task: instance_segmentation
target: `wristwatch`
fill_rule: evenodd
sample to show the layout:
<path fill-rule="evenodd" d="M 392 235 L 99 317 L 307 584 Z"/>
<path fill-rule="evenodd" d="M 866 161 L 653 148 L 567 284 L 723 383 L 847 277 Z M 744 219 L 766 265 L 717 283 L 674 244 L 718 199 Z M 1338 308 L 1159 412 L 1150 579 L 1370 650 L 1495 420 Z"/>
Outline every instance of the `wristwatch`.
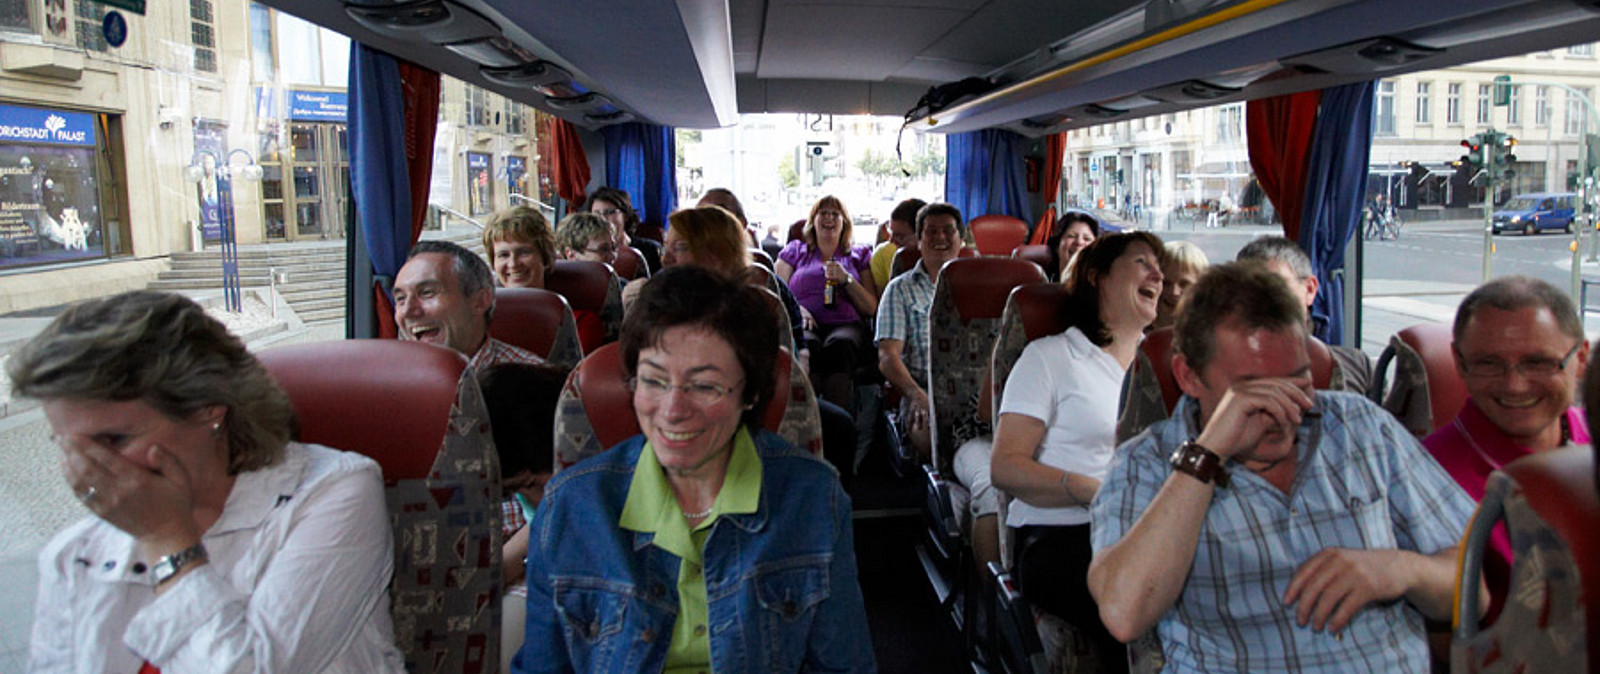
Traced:
<path fill-rule="evenodd" d="M 1171 455 L 1170 462 L 1175 470 L 1192 476 L 1204 483 L 1213 483 L 1219 487 L 1228 487 L 1229 476 L 1223 465 L 1224 459 L 1208 449 L 1191 440 L 1180 445 Z"/>
<path fill-rule="evenodd" d="M 174 554 L 162 557 L 153 565 L 152 572 L 156 585 L 160 585 L 179 573 L 185 567 L 198 562 L 208 560 L 208 554 L 203 544 L 198 543 Z"/>

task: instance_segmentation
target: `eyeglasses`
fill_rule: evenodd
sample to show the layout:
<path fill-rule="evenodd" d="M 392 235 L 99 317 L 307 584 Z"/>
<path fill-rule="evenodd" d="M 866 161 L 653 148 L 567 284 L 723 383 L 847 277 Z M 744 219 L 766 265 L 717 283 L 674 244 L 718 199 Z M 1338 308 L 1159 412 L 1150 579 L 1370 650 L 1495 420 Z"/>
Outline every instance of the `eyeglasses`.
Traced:
<path fill-rule="evenodd" d="M 707 382 L 693 382 L 682 384 L 673 384 L 667 380 L 651 377 L 636 377 L 629 380 L 629 388 L 651 402 L 662 400 L 674 389 L 682 391 L 695 405 L 703 407 L 714 405 L 734 390 L 734 388 Z"/>
<path fill-rule="evenodd" d="M 1513 369 L 1520 375 L 1527 378 L 1549 377 L 1563 371 L 1582 345 L 1581 340 L 1569 350 L 1564 357 L 1558 360 L 1550 359 L 1529 359 L 1518 362 L 1513 365 L 1502 360 L 1487 360 L 1467 361 L 1463 358 L 1463 370 L 1467 376 L 1477 378 L 1495 378 L 1504 377 Z"/>
<path fill-rule="evenodd" d="M 623 212 L 619 209 L 611 208 L 613 209 L 606 209 L 594 210 L 593 213 L 602 217 L 603 218 L 609 218 L 614 215 L 617 215 Z"/>
<path fill-rule="evenodd" d="M 584 248 L 584 252 L 595 255 L 599 255 L 603 256 L 612 255 L 616 253 L 618 249 L 614 244 L 609 245 L 603 245 L 598 247 Z"/>

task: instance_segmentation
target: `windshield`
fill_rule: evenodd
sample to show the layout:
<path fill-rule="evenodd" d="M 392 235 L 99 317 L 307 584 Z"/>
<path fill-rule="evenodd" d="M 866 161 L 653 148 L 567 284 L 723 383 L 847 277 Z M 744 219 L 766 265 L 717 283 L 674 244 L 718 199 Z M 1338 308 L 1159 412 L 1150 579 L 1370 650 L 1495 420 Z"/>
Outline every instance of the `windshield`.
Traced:
<path fill-rule="evenodd" d="M 1537 203 L 1534 199 L 1518 197 L 1508 201 L 1502 208 L 1502 210 L 1509 211 L 1525 211 L 1536 210 Z"/>

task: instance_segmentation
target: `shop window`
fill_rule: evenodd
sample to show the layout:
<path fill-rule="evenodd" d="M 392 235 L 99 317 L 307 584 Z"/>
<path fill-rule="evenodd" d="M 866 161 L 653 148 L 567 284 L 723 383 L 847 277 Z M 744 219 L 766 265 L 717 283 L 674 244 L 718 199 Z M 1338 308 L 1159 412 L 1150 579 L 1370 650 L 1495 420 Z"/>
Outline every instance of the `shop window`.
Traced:
<path fill-rule="evenodd" d="M 104 202 L 101 159 L 107 141 L 99 134 L 95 114 L 16 106 L 0 106 L 0 269 L 107 256 L 107 214 L 101 209 Z"/>

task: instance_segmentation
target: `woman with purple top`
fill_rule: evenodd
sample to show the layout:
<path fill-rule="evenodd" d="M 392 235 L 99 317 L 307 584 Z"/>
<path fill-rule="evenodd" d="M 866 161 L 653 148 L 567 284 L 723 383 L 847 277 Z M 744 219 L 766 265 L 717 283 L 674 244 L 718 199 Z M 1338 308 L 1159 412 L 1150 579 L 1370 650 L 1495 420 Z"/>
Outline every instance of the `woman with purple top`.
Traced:
<path fill-rule="evenodd" d="M 876 314 L 876 290 L 870 270 L 870 247 L 851 244 L 852 223 L 843 204 L 835 196 L 825 196 L 812 207 L 800 239 L 790 242 L 780 253 L 774 270 L 786 283 L 811 318 L 807 327 L 813 355 L 811 376 L 814 386 L 823 398 L 847 409 L 853 409 L 853 373 L 871 344 L 871 334 L 863 319 Z"/>

